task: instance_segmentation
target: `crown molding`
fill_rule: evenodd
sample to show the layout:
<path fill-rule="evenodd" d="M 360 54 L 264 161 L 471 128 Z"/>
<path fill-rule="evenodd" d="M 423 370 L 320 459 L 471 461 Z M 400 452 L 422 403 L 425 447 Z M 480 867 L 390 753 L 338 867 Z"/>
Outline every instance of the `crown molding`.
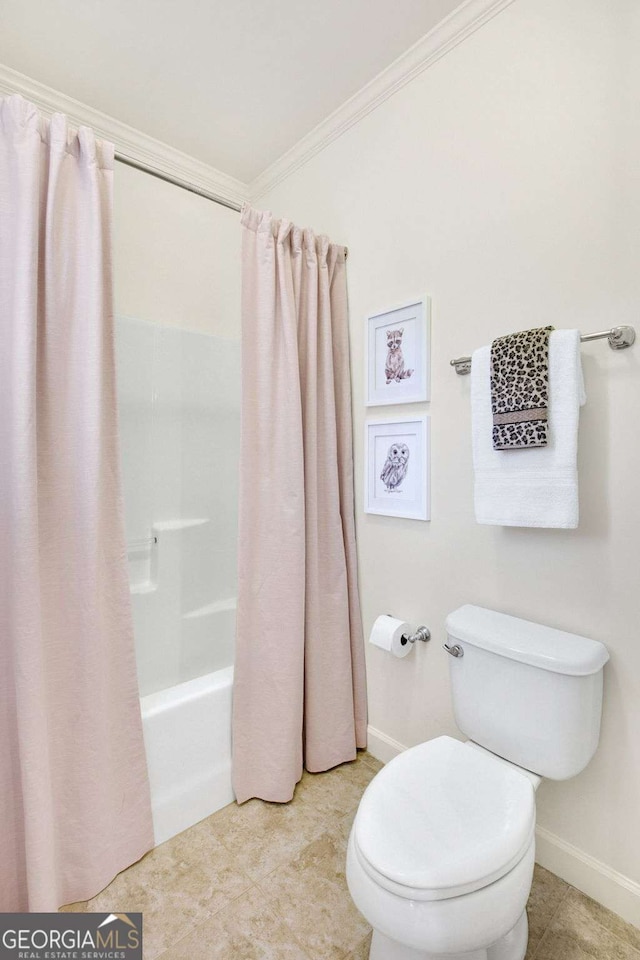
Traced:
<path fill-rule="evenodd" d="M 511 4 L 515 0 L 466 0 L 462 4 L 392 63 L 269 166 L 248 185 L 251 201 L 258 200 L 402 88 Z"/>
<path fill-rule="evenodd" d="M 0 64 L 0 96 L 19 94 L 36 105 L 48 118 L 54 113 L 64 113 L 74 127 L 84 125 L 92 128 L 98 137 L 114 143 L 117 152 L 132 160 L 155 169 L 179 180 L 184 181 L 230 202 L 241 204 L 247 199 L 248 189 L 246 184 L 116 119 L 5 66 Z"/>

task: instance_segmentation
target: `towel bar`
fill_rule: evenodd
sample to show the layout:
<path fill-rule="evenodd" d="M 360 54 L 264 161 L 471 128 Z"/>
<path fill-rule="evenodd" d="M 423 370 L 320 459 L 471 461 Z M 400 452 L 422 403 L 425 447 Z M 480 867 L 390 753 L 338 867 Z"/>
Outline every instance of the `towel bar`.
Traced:
<path fill-rule="evenodd" d="M 584 342 L 602 339 L 607 339 L 609 343 L 610 348 L 616 350 L 624 349 L 631 346 L 635 342 L 636 336 L 634 327 L 626 325 L 621 325 L 608 330 L 589 334 L 581 335 L 581 341 Z M 470 355 L 450 360 L 450 365 L 454 367 L 457 374 L 462 375 L 470 374 L 471 368 L 471 359 Z"/>

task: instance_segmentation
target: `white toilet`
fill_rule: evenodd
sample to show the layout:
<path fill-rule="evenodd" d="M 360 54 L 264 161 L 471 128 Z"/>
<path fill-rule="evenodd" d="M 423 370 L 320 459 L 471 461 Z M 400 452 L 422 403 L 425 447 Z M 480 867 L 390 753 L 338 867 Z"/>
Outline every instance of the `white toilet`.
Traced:
<path fill-rule="evenodd" d="M 597 748 L 600 728 L 603 668 L 609 657 L 606 648 L 599 642 L 467 604 L 451 614 L 446 621 L 453 701 L 457 725 L 470 739 L 464 743 L 443 735 L 403 752 L 380 771 L 364 793 L 352 828 L 347 855 L 347 880 L 354 903 L 374 928 L 370 960 L 523 960 L 528 934 L 525 906 L 530 892 L 534 862 L 535 793 L 542 777 L 559 780 L 577 775 L 588 763 Z"/>

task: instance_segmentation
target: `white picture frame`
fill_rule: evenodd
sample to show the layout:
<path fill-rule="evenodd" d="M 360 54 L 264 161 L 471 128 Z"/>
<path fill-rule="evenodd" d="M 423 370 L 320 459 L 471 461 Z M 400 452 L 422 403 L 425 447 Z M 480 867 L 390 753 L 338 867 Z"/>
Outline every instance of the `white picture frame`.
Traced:
<path fill-rule="evenodd" d="M 412 418 L 398 418 L 366 421 L 365 426 L 365 467 L 364 508 L 366 513 L 426 521 L 430 520 L 430 418 L 427 414 Z"/>
<path fill-rule="evenodd" d="M 366 319 L 366 376 L 365 399 L 366 407 L 430 401 L 430 301 L 428 297 L 422 297 L 395 308 L 370 315 Z"/>

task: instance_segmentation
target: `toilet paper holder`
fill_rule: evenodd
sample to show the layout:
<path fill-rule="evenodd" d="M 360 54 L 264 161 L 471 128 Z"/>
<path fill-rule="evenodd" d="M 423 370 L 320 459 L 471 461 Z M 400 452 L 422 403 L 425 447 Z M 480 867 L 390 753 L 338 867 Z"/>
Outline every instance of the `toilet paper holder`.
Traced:
<path fill-rule="evenodd" d="M 403 634 L 400 641 L 403 646 L 408 643 L 412 644 L 418 641 L 426 642 L 431 638 L 430 630 L 425 626 L 419 626 L 414 633 L 409 635 Z"/>

